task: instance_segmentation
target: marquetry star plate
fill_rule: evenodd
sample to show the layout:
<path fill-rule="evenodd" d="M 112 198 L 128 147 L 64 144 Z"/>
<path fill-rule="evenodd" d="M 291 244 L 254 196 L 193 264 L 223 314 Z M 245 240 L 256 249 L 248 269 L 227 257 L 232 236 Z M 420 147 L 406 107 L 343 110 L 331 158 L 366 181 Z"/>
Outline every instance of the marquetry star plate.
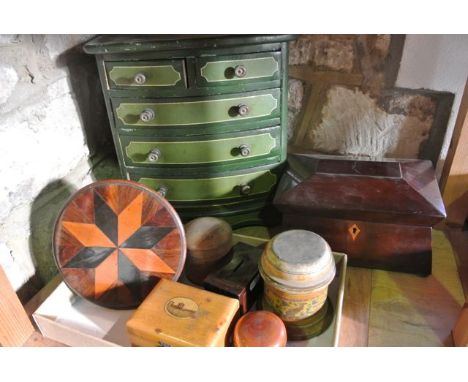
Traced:
<path fill-rule="evenodd" d="M 186 253 L 186 245 L 183 226 L 177 214 L 170 204 L 157 192 L 135 182 L 119 180 L 107 180 L 91 184 L 78 191 L 68 202 L 60 214 L 56 223 L 54 237 L 54 254 L 57 265 L 63 275 L 65 283 L 77 294 L 99 305 L 111 308 L 126 309 L 138 306 L 161 278 L 177 280 L 184 265 Z"/>

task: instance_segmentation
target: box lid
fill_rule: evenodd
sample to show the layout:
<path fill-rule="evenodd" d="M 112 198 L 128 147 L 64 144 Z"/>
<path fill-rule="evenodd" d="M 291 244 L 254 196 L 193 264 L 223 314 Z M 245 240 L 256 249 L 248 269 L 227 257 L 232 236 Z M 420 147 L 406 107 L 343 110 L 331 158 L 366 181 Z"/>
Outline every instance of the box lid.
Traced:
<path fill-rule="evenodd" d="M 252 246 L 243 242 L 239 242 L 234 245 L 232 249 L 232 259 L 225 265 L 209 274 L 204 281 L 204 285 L 206 289 L 216 291 L 219 289 L 231 291 L 240 294 L 248 284 L 251 289 L 256 285 L 259 276 L 258 269 L 258 263 L 263 250 L 264 245 L 257 246 Z"/>
<path fill-rule="evenodd" d="M 161 278 L 178 279 L 184 266 L 186 254 L 186 245 L 184 229 L 177 213 L 168 201 L 156 191 L 136 182 L 126 180 L 110 179 L 92 183 L 75 192 L 62 209 L 56 221 L 53 240 L 54 260 L 68 287 L 83 298 L 102 306 L 115 309 L 129 309 L 138 306 Z"/>
<path fill-rule="evenodd" d="M 143 302 L 127 323 L 127 328 L 131 338 L 137 338 L 147 345 L 174 346 L 224 346 L 227 334 L 232 322 L 238 311 L 239 307 L 238 300 L 223 296 L 187 285 L 165 279 L 161 279 L 154 289 Z"/>
<path fill-rule="evenodd" d="M 327 159 L 301 154 L 290 154 L 288 158 L 288 167 L 280 182 L 273 202 L 281 212 L 292 214 L 312 214 L 316 217 L 343 219 L 413 225 L 432 226 L 447 216 L 431 162 L 427 160 L 371 161 Z"/>
<path fill-rule="evenodd" d="M 312 290 L 324 287 L 332 281 L 335 275 L 335 264 L 331 249 L 327 242 L 320 236 L 311 231 L 295 229 L 282 232 L 272 238 L 266 246 L 259 264 L 259 270 L 264 280 L 270 284 L 274 284 L 278 289 L 293 290 Z"/>

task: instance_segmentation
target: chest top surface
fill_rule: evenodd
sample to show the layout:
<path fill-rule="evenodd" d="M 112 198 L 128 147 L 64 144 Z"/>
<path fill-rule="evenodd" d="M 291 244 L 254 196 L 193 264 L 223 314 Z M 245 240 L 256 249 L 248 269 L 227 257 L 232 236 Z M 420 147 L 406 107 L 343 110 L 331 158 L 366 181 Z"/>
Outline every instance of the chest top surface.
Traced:
<path fill-rule="evenodd" d="M 279 188 L 275 198 L 275 203 L 283 212 L 294 213 L 314 213 L 322 217 L 365 220 L 397 223 L 411 223 L 419 225 L 429 225 L 437 223 L 445 217 L 445 210 L 431 162 L 423 160 L 407 160 L 383 162 L 370 161 L 318 159 L 301 155 L 291 155 L 288 160 L 289 169 Z"/>
<path fill-rule="evenodd" d="M 293 35 L 104 35 L 95 38 L 85 44 L 84 48 L 85 52 L 92 54 L 124 53 L 141 52 L 155 50 L 159 51 L 170 50 L 193 49 L 220 48 L 225 48 L 237 46 L 284 42 L 292 40 L 296 37 Z"/>

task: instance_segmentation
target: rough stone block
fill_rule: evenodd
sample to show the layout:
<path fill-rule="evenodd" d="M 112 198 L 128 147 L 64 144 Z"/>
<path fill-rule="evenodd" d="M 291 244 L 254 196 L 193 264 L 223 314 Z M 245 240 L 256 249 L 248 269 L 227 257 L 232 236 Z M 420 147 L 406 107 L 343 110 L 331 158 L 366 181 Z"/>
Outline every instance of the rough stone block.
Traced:
<path fill-rule="evenodd" d="M 433 117 L 436 111 L 437 105 L 436 101 L 431 96 L 405 93 L 403 89 L 400 94 L 393 93 L 391 96 L 384 97 L 383 102 L 384 107 L 388 112 L 393 114 L 397 113 L 417 118 L 421 121 L 425 121 L 429 120 L 432 124 Z"/>
<path fill-rule="evenodd" d="M 354 44 L 352 40 L 325 40 L 316 42 L 316 48 L 314 53 L 313 62 L 316 67 L 320 67 L 327 70 L 350 72 L 352 71 L 354 62 Z"/>
<path fill-rule="evenodd" d="M 0 78 L 1 82 L 0 91 L 0 105 L 6 102 L 9 98 L 13 92 L 17 83 L 19 78 L 17 73 L 15 69 L 11 66 L 7 65 L 0 65 Z"/>
<path fill-rule="evenodd" d="M 391 35 L 359 35 L 356 41 L 359 53 L 359 64 L 361 73 L 364 77 L 363 86 L 364 91 L 376 96 L 384 86 L 385 82 L 385 64 L 390 51 Z"/>
<path fill-rule="evenodd" d="M 15 34 L 0 34 L 0 47 L 4 46 L 8 46 L 16 44 L 20 42 L 19 35 Z"/>
<path fill-rule="evenodd" d="M 308 39 L 304 38 L 299 38 L 289 44 L 289 65 L 299 65 L 308 64 L 311 59 L 313 55 L 314 49 L 314 42 Z"/>
<path fill-rule="evenodd" d="M 34 275 L 46 282 L 56 271 L 51 251 L 52 230 L 55 219 L 63 203 L 73 190 L 93 181 L 89 162 L 89 138 L 100 137 L 104 129 L 109 130 L 94 60 L 80 50 L 81 43 L 89 39 L 91 35 L 0 35 L 1 54 L 0 59 L 0 173 L 0 236 L 0 256 L 6 264 L 7 274 L 13 281 L 15 289 L 22 288 Z"/>
<path fill-rule="evenodd" d="M 51 59 L 55 60 L 63 53 L 68 50 L 80 45 L 94 36 L 92 35 L 45 35 L 45 44 L 48 51 Z"/>
<path fill-rule="evenodd" d="M 62 177 L 75 167 L 81 158 L 88 154 L 78 112 L 73 97 L 69 93 L 54 99 L 45 96 L 44 102 L 19 109 L 5 120 L 0 127 L 0 159 L 4 165 L 0 168 L 0 176 L 3 180 L 3 188 L 8 194 L 8 200 L 2 211 L 0 220 L 5 217 L 9 210 L 24 201 L 30 200 L 31 196 L 35 194 L 53 178 Z M 21 184 L 27 192 L 21 193 Z"/>
<path fill-rule="evenodd" d="M 289 81 L 288 100 L 288 108 L 291 108 L 295 110 L 300 110 L 302 106 L 302 104 L 304 93 L 304 86 L 302 82 L 298 80 L 292 79 Z"/>
<path fill-rule="evenodd" d="M 320 70 L 325 70 L 347 72 L 351 72 L 354 66 L 355 52 L 355 36 L 312 35 L 306 35 L 291 43 L 290 50 L 289 65 L 302 65 L 306 64 L 314 67 Z"/>
<path fill-rule="evenodd" d="M 18 265 L 14 260 L 12 255 L 12 251 L 7 246 L 5 242 L 0 242 L 0 265 L 8 276 L 9 281 L 14 289 L 18 289 L 23 285 L 24 281 L 24 275 L 22 271 Z"/>
<path fill-rule="evenodd" d="M 287 130 L 288 141 L 292 139 L 294 135 L 294 133 L 298 123 L 298 116 L 300 112 L 297 110 L 290 110 L 292 109 L 288 110 L 288 132 Z"/>

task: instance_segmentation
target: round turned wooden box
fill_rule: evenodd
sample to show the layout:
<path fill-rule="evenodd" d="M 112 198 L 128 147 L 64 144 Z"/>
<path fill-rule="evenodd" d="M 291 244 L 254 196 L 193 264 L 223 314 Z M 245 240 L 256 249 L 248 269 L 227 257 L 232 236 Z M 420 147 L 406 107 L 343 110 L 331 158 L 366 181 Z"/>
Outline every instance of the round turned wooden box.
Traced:
<path fill-rule="evenodd" d="M 54 235 L 54 257 L 65 283 L 77 294 L 96 304 L 111 308 L 126 309 L 138 306 L 161 278 L 177 280 L 181 273 L 185 262 L 186 246 L 183 226 L 177 214 L 168 201 L 157 192 L 135 182 L 120 180 L 107 180 L 93 183 L 76 192 L 67 203 L 57 219 Z"/>
<path fill-rule="evenodd" d="M 185 225 L 188 255 L 187 260 L 186 275 L 188 279 L 197 284 L 202 284 L 207 275 L 216 268 L 222 266 L 228 260 L 226 256 L 230 251 L 232 247 L 232 228 L 228 223 L 220 219 L 212 217 L 196 218 Z"/>
<path fill-rule="evenodd" d="M 315 233 L 304 230 L 290 230 L 277 235 L 270 240 L 265 249 L 260 260 L 259 269 L 261 275 L 264 280 L 264 294 L 263 298 L 267 306 L 284 321 L 298 321 L 311 316 L 321 308 L 325 302 L 327 297 L 328 286 L 333 279 L 336 271 L 335 264 L 331 249 L 325 240 Z"/>
<path fill-rule="evenodd" d="M 280 318 L 276 315 L 268 311 L 256 311 L 247 313 L 240 318 L 236 324 L 234 331 L 233 342 L 234 346 L 239 347 L 282 347 L 286 346 L 287 338 L 286 327 Z"/>

